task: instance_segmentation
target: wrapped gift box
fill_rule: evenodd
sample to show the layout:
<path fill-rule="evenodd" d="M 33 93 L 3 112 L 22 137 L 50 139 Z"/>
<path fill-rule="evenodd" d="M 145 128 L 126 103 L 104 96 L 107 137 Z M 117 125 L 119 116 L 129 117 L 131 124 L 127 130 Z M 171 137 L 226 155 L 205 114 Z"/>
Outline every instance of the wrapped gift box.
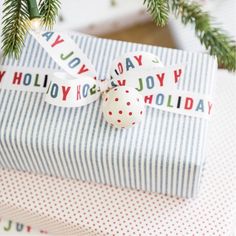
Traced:
<path fill-rule="evenodd" d="M 46 104 L 41 93 L 4 89 L 0 87 L 0 166 L 2 167 L 47 174 L 107 184 L 138 189 L 184 197 L 193 197 L 197 194 L 203 167 L 205 162 L 205 147 L 207 135 L 208 120 L 159 110 L 147 107 L 145 121 L 138 126 L 128 129 L 116 129 L 107 124 L 103 118 L 101 111 L 101 101 L 97 101 L 89 105 L 79 108 L 64 108 Z M 216 64 L 216 60 L 208 55 L 145 45 L 101 39 L 85 35 L 75 34 L 72 37 L 96 67 L 100 79 L 108 78 L 109 65 L 113 59 L 129 51 L 141 50 L 156 54 L 166 66 L 180 63 L 186 64 L 184 79 L 177 85 L 180 89 L 202 94 L 211 95 Z M 4 59 L 1 66 L 17 66 L 23 77 L 31 67 L 38 68 L 44 73 L 45 69 L 60 69 L 45 51 L 32 37 L 28 37 L 20 59 L 16 61 L 9 59 Z"/>

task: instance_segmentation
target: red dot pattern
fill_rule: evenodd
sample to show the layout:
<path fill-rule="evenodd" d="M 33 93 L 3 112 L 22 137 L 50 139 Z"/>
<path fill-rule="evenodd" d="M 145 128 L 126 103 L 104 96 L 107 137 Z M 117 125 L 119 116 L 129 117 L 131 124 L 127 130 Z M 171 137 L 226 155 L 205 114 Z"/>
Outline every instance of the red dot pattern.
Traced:
<path fill-rule="evenodd" d="M 10 170 L 0 169 L 0 213 L 3 218 L 8 217 L 17 222 L 21 222 L 42 229 L 46 229 L 51 233 L 57 235 L 85 235 L 108 236 L 112 235 L 145 236 L 232 236 L 235 225 L 235 195 L 236 191 L 235 180 L 236 159 L 235 140 L 235 129 L 232 128 L 236 120 L 231 106 L 224 106 L 231 102 L 235 104 L 233 81 L 225 78 L 219 88 L 225 88 L 225 94 L 219 89 L 215 92 L 222 95 L 218 98 L 215 114 L 217 114 L 212 120 L 209 132 L 207 148 L 207 161 L 199 196 L 195 199 L 183 199 L 135 190 L 124 189 L 92 183 L 32 174 Z"/>
<path fill-rule="evenodd" d="M 152 193 L 146 193 L 142 191 L 124 189 L 102 185 L 52 177 L 37 175 L 9 170 L 0 170 L 1 184 L 0 209 L 1 214 L 12 215 L 12 219 L 16 221 L 20 220 L 26 224 L 41 228 L 45 228 L 52 233 L 62 235 L 82 235 L 83 231 L 90 235 L 126 235 L 130 236 L 137 235 L 165 235 L 169 236 L 176 235 L 191 235 L 195 236 L 226 235 L 232 224 L 232 208 L 233 200 L 232 195 L 229 194 L 232 189 L 232 176 L 229 171 L 224 174 L 224 184 L 217 184 L 216 168 L 209 173 L 209 167 L 204 180 L 205 183 L 201 192 L 201 198 L 194 200 L 188 200 L 169 197 Z M 226 165 L 224 161 L 218 168 L 218 170 Z M 7 203 L 8 208 L 4 210 L 1 208 Z M 18 211 L 15 209 L 23 209 Z"/>
<path fill-rule="evenodd" d="M 134 88 L 131 94 L 130 88 L 126 87 L 125 88 L 121 86 L 122 87 L 117 87 L 107 93 L 104 101 L 105 105 L 104 106 L 108 106 L 109 108 L 104 111 L 105 115 L 108 114 L 108 120 L 111 125 L 118 127 L 116 126 L 123 128 L 128 127 L 137 123 L 142 119 L 143 110 L 145 109 L 144 104 L 145 103 L 140 102 L 140 99 L 135 97 L 136 96 L 140 96 Z M 113 92 L 116 91 L 115 93 Z"/>

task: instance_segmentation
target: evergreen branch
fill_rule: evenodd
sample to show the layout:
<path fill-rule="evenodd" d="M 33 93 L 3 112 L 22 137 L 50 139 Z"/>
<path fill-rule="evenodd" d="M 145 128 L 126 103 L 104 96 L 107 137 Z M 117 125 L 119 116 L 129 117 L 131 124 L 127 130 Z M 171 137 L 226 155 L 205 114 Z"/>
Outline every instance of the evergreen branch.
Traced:
<path fill-rule="evenodd" d="M 227 69 L 231 71 L 236 71 L 236 43 L 223 31 L 219 27 L 215 27 L 211 24 L 212 20 L 208 13 L 203 11 L 200 5 L 196 3 L 189 4 L 186 0 L 172 0 L 172 9 L 177 16 L 181 16 L 182 24 L 188 24 L 190 23 L 194 25 L 196 34 L 199 39 L 201 43 L 205 45 L 206 49 L 208 49 L 211 55 L 215 55 L 217 58 L 219 63 Z"/>
<path fill-rule="evenodd" d="M 39 8 L 40 14 L 42 18 L 42 24 L 47 28 L 51 29 L 55 23 L 56 18 L 58 14 L 60 7 L 60 0 L 40 0 L 39 4 Z"/>
<path fill-rule="evenodd" d="M 16 58 L 20 57 L 21 50 L 24 44 L 25 35 L 29 26 L 29 19 L 27 5 L 25 0 L 5 0 L 3 4 L 3 15 L 2 22 L 3 26 L 2 33 L 2 39 L 3 47 L 2 45 L 3 52 L 3 56 L 12 56 Z"/>
<path fill-rule="evenodd" d="M 219 63 L 225 66 L 228 70 L 235 71 L 236 69 L 236 44 L 227 34 L 218 27 L 214 27 L 211 23 L 212 19 L 207 12 L 202 11 L 201 6 L 195 2 L 188 3 L 187 0 L 144 0 L 144 3 L 147 7 L 148 12 L 152 15 L 154 21 L 157 25 L 164 26 L 167 22 L 169 14 L 169 4 L 170 4 L 174 13 L 178 16 L 180 16 L 183 24 L 193 24 L 195 28 L 196 34 L 200 41 L 209 51 L 211 55 L 217 56 Z M 4 0 L 2 37 L 3 45 L 2 47 L 4 56 L 12 56 L 18 58 L 21 52 L 21 49 L 24 43 L 25 34 L 29 28 L 29 15 L 28 11 L 27 0 Z M 40 0 L 39 5 L 40 14 L 42 18 L 43 25 L 50 29 L 53 26 L 60 7 L 60 0 Z"/>
<path fill-rule="evenodd" d="M 154 22 L 159 26 L 165 26 L 168 20 L 169 14 L 169 5 L 168 0 L 144 0 L 144 5 L 146 4 L 148 12 L 149 12 L 152 17 Z"/>

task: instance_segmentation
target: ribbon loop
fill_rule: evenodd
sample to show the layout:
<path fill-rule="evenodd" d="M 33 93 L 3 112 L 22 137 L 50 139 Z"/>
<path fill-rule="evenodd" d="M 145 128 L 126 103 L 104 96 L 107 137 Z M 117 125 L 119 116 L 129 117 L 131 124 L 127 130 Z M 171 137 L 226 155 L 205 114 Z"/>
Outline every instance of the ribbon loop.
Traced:
<path fill-rule="evenodd" d="M 65 107 L 78 107 L 86 105 L 95 101 L 99 98 L 100 94 L 98 90 L 99 90 L 98 81 L 88 76 L 84 76 L 80 78 L 76 78 L 69 76 L 65 73 L 61 72 L 55 72 L 52 76 L 48 87 L 46 92 L 45 99 L 46 102 L 53 105 Z"/>
<path fill-rule="evenodd" d="M 181 90 L 178 85 L 184 78 L 184 73 L 185 65 L 180 65 L 164 66 L 159 58 L 155 55 L 145 52 L 136 51 L 127 53 L 119 58 L 114 59 L 110 67 L 110 79 L 102 80 L 97 79 L 97 73 L 93 65 L 83 51 L 77 47 L 72 39 L 64 34 L 53 32 L 45 32 L 41 34 L 37 34 L 34 32 L 30 32 L 35 38 L 44 48 L 54 60 L 66 73 L 50 71 L 42 78 L 40 83 L 38 76 L 35 72 L 22 74 L 22 72 L 17 74 L 10 71 L 12 78 L 12 84 L 6 84 L 3 78 L 6 71 L 0 70 L 0 88 L 17 89 L 28 91 L 45 92 L 45 101 L 53 105 L 67 107 L 78 107 L 86 105 L 97 100 L 102 93 L 113 87 L 120 86 L 126 86 L 134 88 L 143 95 L 146 105 L 159 109 L 170 112 L 203 118 L 207 118 L 211 112 L 212 104 L 211 100 L 208 96 Z M 40 84 L 40 87 L 35 88 L 32 84 L 33 76 L 36 78 L 34 84 Z"/>

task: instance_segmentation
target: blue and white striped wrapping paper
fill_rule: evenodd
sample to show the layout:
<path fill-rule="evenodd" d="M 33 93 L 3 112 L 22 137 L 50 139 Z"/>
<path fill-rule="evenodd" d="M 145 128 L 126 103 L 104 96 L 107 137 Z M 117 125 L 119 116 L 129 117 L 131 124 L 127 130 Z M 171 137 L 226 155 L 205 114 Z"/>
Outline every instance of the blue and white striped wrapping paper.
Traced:
<path fill-rule="evenodd" d="M 207 135 L 208 120 L 162 111 L 147 107 L 145 121 L 138 126 L 130 129 L 115 129 L 108 125 L 102 117 L 101 108 L 101 101 L 97 101 L 89 105 L 79 108 L 63 108 L 50 105 L 44 102 L 42 93 L 2 90 L 0 92 L 0 167 L 10 168 L 90 181 L 162 193 L 175 196 L 188 197 L 193 197 L 197 194 L 205 160 L 205 147 Z M 141 50 L 156 54 L 166 66 L 179 63 L 186 63 L 184 78 L 178 85 L 180 89 L 211 95 L 212 91 L 213 80 L 216 67 L 216 60 L 208 55 L 145 45 L 96 38 L 85 35 L 75 34 L 71 36 L 81 49 L 88 55 L 99 74 L 100 79 L 107 78 L 109 66 L 113 59 L 129 51 Z M 25 67 L 60 69 L 56 64 L 33 38 L 28 36 L 20 60 L 5 59 L 1 65 Z"/>

